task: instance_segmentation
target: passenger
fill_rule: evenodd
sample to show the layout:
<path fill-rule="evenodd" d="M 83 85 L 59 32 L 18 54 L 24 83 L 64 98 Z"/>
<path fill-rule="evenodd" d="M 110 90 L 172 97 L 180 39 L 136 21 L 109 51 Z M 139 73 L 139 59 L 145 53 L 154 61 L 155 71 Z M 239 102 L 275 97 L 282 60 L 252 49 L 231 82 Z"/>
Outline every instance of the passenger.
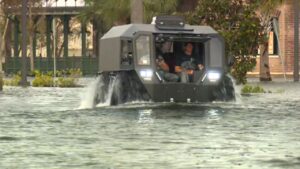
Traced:
<path fill-rule="evenodd" d="M 164 58 L 163 58 L 160 54 L 156 60 L 157 68 L 158 75 L 159 74 L 161 76 L 162 80 L 165 80 L 169 82 L 178 82 L 179 80 L 179 76 L 176 74 L 168 72 L 170 71 L 169 65 L 165 62 Z"/>
<path fill-rule="evenodd" d="M 177 74 L 171 73 L 170 66 L 166 61 L 164 57 L 162 57 L 166 54 L 169 54 L 170 51 L 165 49 L 167 42 L 166 42 L 159 47 L 158 48 L 156 62 L 157 67 L 157 71 L 160 76 L 163 79 L 161 80 L 165 80 L 169 82 L 178 82 L 179 80 L 179 76 Z"/>
<path fill-rule="evenodd" d="M 176 60 L 175 72 L 181 74 L 181 82 L 186 83 L 186 82 L 190 82 L 193 74 L 195 70 L 201 70 L 201 72 L 204 68 L 204 67 L 201 61 L 193 55 L 193 49 L 194 47 L 192 43 L 191 42 L 187 42 L 186 44 L 185 42 L 183 54 Z"/>

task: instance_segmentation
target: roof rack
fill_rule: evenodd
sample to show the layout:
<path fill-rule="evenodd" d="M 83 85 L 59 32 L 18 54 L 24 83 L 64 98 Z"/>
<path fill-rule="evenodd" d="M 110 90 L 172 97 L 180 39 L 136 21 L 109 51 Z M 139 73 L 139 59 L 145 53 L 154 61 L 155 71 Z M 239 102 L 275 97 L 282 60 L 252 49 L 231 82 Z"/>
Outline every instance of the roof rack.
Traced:
<path fill-rule="evenodd" d="M 185 21 L 183 17 L 179 16 L 157 16 L 155 22 L 155 26 L 156 24 L 157 29 L 164 30 L 177 30 L 188 31 L 192 31 L 194 30 L 188 29 L 188 30 L 184 28 L 185 26 Z"/>

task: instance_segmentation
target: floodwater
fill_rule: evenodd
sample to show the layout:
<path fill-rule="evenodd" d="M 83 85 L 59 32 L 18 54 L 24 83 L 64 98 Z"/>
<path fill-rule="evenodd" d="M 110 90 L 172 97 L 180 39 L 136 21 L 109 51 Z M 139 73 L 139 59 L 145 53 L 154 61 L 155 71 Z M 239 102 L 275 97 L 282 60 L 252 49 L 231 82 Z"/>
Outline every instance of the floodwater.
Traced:
<path fill-rule="evenodd" d="M 89 90 L 85 88 L 68 89 L 54 88 L 24 88 L 5 87 L 0 96 L 0 169 L 26 169 L 65 169 L 72 168 L 117 169 L 121 168 L 136 169 L 144 168 L 149 169 L 163 168 L 170 169 L 218 168 L 225 169 L 300 169 L 300 83 L 281 82 L 277 83 L 264 84 L 265 88 L 274 93 L 259 94 L 244 96 L 239 96 L 236 102 L 222 102 L 194 104 L 154 103 L 136 102 L 118 106 L 102 106 L 90 109 L 78 109 L 82 103 L 86 101 L 82 94 Z"/>

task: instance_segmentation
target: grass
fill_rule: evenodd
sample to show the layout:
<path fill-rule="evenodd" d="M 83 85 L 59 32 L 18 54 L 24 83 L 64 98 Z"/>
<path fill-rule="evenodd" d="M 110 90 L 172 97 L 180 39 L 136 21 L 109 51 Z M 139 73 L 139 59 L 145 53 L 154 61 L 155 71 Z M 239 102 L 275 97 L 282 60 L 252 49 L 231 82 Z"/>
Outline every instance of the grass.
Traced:
<path fill-rule="evenodd" d="M 255 86 L 248 85 L 244 85 L 242 89 L 241 88 L 241 93 L 243 94 L 258 93 L 266 93 L 266 91 L 261 87 L 257 85 Z"/>

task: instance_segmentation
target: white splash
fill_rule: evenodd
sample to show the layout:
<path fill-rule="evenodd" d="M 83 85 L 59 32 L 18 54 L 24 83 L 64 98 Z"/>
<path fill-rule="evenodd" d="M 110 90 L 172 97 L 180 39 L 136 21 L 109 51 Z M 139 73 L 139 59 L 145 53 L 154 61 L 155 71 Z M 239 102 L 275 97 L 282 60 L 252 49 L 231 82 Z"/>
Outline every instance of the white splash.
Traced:
<path fill-rule="evenodd" d="M 78 109 L 89 109 L 94 108 L 95 104 L 95 98 L 97 94 L 98 84 L 99 86 L 102 81 L 100 79 L 100 77 L 97 78 L 87 86 L 85 91 L 81 96 L 81 101 L 80 105 Z"/>
<path fill-rule="evenodd" d="M 232 81 L 234 89 L 235 95 L 235 102 L 238 104 L 242 103 L 241 91 L 242 85 L 236 85 L 236 80 L 229 74 L 227 74 L 227 75 Z"/>
<path fill-rule="evenodd" d="M 116 79 L 117 79 L 116 77 L 112 76 L 110 80 L 108 88 L 108 92 L 105 97 L 105 101 L 104 104 L 106 105 L 110 105 L 112 97 L 113 91 L 115 87 L 116 83 Z"/>

